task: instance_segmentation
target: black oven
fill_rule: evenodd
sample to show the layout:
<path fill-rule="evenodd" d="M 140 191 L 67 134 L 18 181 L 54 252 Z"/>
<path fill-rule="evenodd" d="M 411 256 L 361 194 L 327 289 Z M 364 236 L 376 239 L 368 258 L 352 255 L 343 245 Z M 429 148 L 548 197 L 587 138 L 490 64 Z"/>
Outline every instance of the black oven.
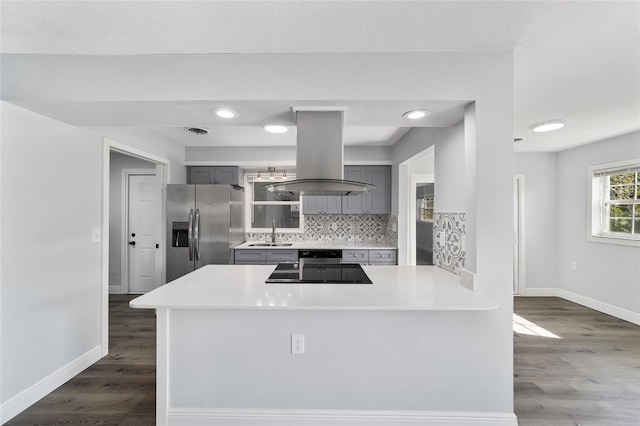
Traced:
<path fill-rule="evenodd" d="M 306 263 L 329 263 L 336 264 L 341 263 L 342 257 L 342 250 L 324 249 L 315 249 L 313 250 L 299 250 L 299 263 L 303 265 Z"/>

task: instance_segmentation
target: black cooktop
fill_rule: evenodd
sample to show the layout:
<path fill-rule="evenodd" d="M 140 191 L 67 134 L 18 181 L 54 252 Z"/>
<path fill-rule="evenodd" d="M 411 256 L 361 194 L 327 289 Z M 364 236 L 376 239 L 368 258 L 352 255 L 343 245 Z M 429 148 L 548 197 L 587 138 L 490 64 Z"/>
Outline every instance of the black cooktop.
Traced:
<path fill-rule="evenodd" d="M 320 283 L 343 284 L 373 284 L 359 264 L 345 263 L 336 264 L 330 263 L 280 263 L 266 281 L 266 283 Z"/>

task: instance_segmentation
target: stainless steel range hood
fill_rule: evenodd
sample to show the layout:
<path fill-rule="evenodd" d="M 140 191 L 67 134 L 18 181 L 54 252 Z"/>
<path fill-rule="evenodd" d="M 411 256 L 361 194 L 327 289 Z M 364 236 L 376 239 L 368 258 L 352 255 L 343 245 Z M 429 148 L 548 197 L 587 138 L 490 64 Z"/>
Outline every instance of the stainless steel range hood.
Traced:
<path fill-rule="evenodd" d="M 342 136 L 344 121 L 344 108 L 336 108 L 328 109 L 322 108 L 295 108 L 297 127 L 296 168 L 296 180 L 265 185 L 270 192 L 306 195 L 331 195 L 335 196 L 360 195 L 376 187 L 366 183 L 343 180 L 343 157 L 344 153 Z"/>

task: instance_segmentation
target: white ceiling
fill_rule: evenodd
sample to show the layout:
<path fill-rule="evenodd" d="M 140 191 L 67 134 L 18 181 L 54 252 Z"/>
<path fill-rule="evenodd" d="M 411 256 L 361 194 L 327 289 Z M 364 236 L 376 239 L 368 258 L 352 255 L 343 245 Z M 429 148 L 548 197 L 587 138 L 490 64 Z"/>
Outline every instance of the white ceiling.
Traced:
<path fill-rule="evenodd" d="M 514 136 L 525 139 L 514 146 L 517 151 L 557 151 L 640 129 L 640 1 L 261 1 L 61 2 L 1 1 L 1 53 L 108 55 L 234 53 L 411 52 L 442 51 L 514 51 Z M 141 126 L 150 127 L 185 145 L 223 144 L 236 139 L 233 132 L 240 132 L 245 141 L 266 137 L 255 125 L 272 117 L 290 113 L 290 106 L 271 104 L 237 106 L 241 119 L 253 119 L 222 127 L 210 118 L 199 118 L 195 102 L 188 105 L 146 105 L 151 109 L 167 112 L 182 107 L 182 111 L 194 113 L 189 123 L 206 127 L 212 132 L 205 138 L 192 138 L 180 128 L 171 128 L 179 122 L 161 113 L 153 119 L 140 113 L 117 113 L 110 104 L 52 106 L 48 113 L 65 121 L 80 124 Z M 357 106 L 368 113 L 369 119 L 346 119 L 345 143 L 392 144 L 406 131 L 406 124 L 385 118 L 385 113 L 405 106 L 372 102 Z M 534 134 L 530 127 L 535 123 L 557 118 L 567 120 L 567 128 L 552 133 Z M 442 125 L 460 112 L 459 105 L 434 105 L 439 108 L 430 125 Z"/>

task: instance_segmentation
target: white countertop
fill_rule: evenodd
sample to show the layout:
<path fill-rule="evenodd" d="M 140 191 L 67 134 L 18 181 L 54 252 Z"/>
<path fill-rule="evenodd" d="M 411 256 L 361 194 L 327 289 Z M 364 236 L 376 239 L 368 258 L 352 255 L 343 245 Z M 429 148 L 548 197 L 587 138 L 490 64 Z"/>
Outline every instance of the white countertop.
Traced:
<path fill-rule="evenodd" d="M 396 250 L 395 246 L 368 244 L 360 243 L 351 245 L 347 243 L 317 242 L 313 241 L 309 242 L 291 242 L 291 245 L 283 246 L 251 246 L 251 244 L 259 244 L 263 242 L 259 241 L 247 241 L 235 247 L 235 249 L 341 249 L 345 250 L 349 249 L 378 250 Z M 282 244 L 286 242 L 278 242 Z"/>
<path fill-rule="evenodd" d="M 274 265 L 208 265 L 130 301 L 130 307 L 137 308 L 179 309 L 250 309 L 273 310 L 493 310 L 499 307 L 498 303 L 460 285 L 458 276 L 433 266 L 362 266 L 373 284 L 266 284 L 265 281 L 274 269 Z"/>

